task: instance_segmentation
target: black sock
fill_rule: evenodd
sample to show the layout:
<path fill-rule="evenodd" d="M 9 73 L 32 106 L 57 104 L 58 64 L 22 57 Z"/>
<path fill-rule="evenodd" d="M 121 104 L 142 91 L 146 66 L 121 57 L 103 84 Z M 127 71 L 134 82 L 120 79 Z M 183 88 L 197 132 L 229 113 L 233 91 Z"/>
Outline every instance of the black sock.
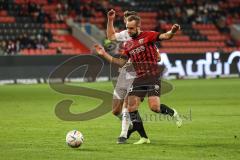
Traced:
<path fill-rule="evenodd" d="M 134 131 L 135 133 L 136 129 L 134 128 L 130 129 L 132 130 L 128 130 L 127 135 L 127 139 L 129 139 L 129 138 Z"/>
<path fill-rule="evenodd" d="M 129 112 L 131 120 L 133 124 L 133 129 L 132 129 L 133 131 L 131 133 L 135 131 L 137 131 L 140 135 L 141 137 L 148 138 L 145 131 L 142 120 L 138 112 L 139 111 L 135 111 L 133 112 Z"/>
<path fill-rule="evenodd" d="M 167 106 L 168 105 L 162 104 L 160 106 L 160 113 L 165 114 L 169 114 L 167 115 L 173 116 L 174 114 L 174 110 Z"/>

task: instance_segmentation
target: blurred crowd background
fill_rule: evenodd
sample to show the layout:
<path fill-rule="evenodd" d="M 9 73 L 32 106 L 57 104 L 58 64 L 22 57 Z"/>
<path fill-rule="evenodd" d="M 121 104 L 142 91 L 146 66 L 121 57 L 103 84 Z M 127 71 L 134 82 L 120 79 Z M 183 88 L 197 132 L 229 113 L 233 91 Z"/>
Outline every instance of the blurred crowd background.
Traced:
<path fill-rule="evenodd" d="M 207 51 L 213 51 L 220 50 L 225 53 L 237 50 L 240 46 L 239 34 L 240 14 L 240 0 L 201 0 L 197 1 L 193 0 L 100 0 L 0 0 L 0 55 L 44 55 L 67 54 L 90 54 L 91 48 L 85 44 L 85 37 L 76 37 L 72 30 L 72 26 L 68 22 L 79 24 L 89 24 L 94 25 L 98 29 L 105 33 L 107 20 L 107 12 L 111 9 L 115 9 L 117 14 L 115 21 L 115 25 L 117 32 L 125 29 L 123 21 L 123 12 L 127 10 L 134 10 L 142 17 L 142 30 L 153 30 L 161 32 L 165 32 L 174 23 L 178 23 L 182 26 L 182 30 L 172 41 L 160 43 L 160 51 L 168 53 L 203 53 Z"/>

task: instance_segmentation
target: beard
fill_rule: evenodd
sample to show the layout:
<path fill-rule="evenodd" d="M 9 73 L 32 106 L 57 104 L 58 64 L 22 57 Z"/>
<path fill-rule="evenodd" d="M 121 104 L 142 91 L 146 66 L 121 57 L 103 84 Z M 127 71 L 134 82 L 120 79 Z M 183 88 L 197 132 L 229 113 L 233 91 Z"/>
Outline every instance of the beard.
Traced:
<path fill-rule="evenodd" d="M 136 33 L 132 34 L 130 36 L 131 38 L 135 38 L 139 35 Z"/>
<path fill-rule="evenodd" d="M 130 36 L 132 38 L 136 38 L 138 35 L 138 31 L 134 32 L 136 33 L 131 33 Z"/>

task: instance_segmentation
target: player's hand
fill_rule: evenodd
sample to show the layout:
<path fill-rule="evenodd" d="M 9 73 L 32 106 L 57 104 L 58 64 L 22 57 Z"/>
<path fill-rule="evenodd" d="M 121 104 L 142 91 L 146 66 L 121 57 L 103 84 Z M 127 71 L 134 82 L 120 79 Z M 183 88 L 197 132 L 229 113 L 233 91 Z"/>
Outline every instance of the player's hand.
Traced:
<path fill-rule="evenodd" d="M 94 46 L 97 53 L 97 54 L 102 56 L 102 55 L 106 54 L 106 52 L 104 48 L 100 45 L 99 44 L 95 44 Z"/>
<path fill-rule="evenodd" d="M 174 24 L 171 29 L 171 32 L 175 34 L 179 29 L 180 31 L 180 25 L 178 24 Z"/>
<path fill-rule="evenodd" d="M 108 13 L 108 18 L 109 20 L 113 20 L 115 17 L 115 10 L 111 9 Z"/>

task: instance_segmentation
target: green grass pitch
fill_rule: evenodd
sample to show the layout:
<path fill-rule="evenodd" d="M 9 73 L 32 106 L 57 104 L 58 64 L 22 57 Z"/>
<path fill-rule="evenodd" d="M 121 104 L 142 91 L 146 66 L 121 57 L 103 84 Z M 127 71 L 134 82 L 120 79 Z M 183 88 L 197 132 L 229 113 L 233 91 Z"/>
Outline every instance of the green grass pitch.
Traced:
<path fill-rule="evenodd" d="M 0 160 L 43 160 L 47 159 L 52 160 L 64 160 L 109 159 L 120 160 L 124 159 L 151 160 L 203 160 L 207 159 L 216 160 L 232 160 L 240 159 L 240 79 L 207 79 L 203 80 L 173 80 L 169 82 L 175 87 L 172 92 L 161 97 L 161 101 L 177 109 L 184 117 L 184 125 L 179 130 L 174 123 L 165 117 L 161 117 L 161 119 L 149 118 L 149 115 L 156 115 L 150 111 L 145 100 L 139 109 L 144 120 L 145 127 L 152 144 L 140 145 L 136 146 L 131 144 L 139 139 L 136 133 L 128 140 L 128 144 L 122 145 L 116 144 L 116 140 L 120 132 L 120 121 L 109 112 L 101 117 L 90 121 L 74 122 L 63 121 L 57 118 L 54 111 L 55 105 L 61 100 L 66 99 L 70 99 L 74 100 L 71 110 L 76 113 L 91 110 L 99 103 L 99 100 L 89 99 L 85 97 L 66 95 L 58 93 L 49 88 L 47 84 L 37 85 L 10 85 L 0 86 Z M 77 149 L 69 148 L 65 143 L 65 136 L 67 132 L 76 129 L 83 133 L 85 140 L 83 146 Z M 112 84 L 109 82 L 101 82 L 97 83 L 91 83 L 73 84 L 86 86 L 110 92 L 112 92 Z"/>

